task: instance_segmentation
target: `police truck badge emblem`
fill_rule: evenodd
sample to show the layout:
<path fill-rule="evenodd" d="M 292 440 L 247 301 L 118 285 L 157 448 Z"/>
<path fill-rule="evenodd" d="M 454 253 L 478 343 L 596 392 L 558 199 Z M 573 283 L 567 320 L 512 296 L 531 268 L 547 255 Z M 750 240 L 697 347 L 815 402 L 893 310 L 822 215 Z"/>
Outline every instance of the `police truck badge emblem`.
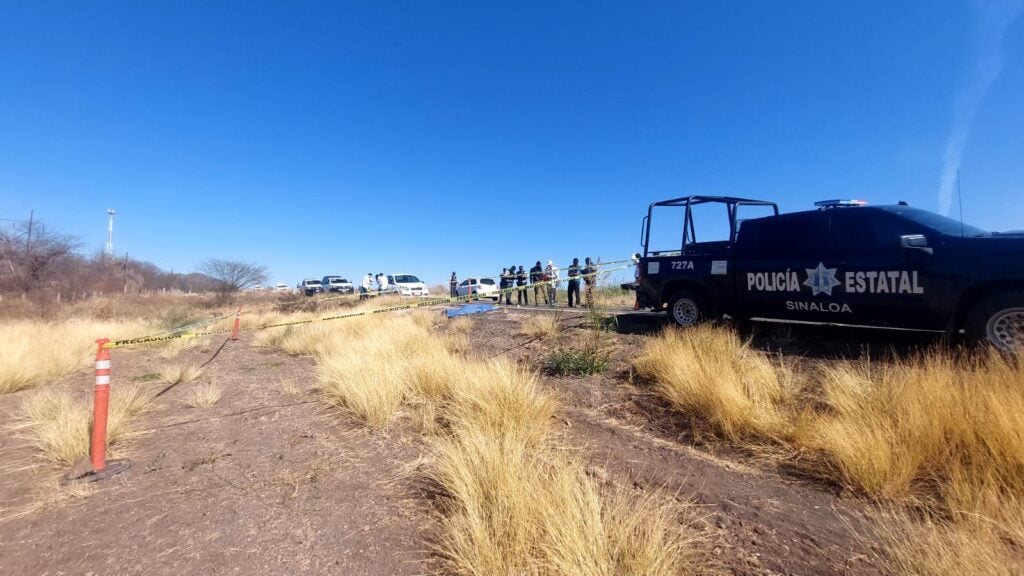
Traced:
<path fill-rule="evenodd" d="M 814 296 L 824 292 L 827 296 L 832 296 L 832 288 L 841 284 L 836 278 L 836 268 L 827 268 L 820 262 L 817 267 L 813 269 L 806 269 L 808 277 L 803 284 L 810 287 Z"/>

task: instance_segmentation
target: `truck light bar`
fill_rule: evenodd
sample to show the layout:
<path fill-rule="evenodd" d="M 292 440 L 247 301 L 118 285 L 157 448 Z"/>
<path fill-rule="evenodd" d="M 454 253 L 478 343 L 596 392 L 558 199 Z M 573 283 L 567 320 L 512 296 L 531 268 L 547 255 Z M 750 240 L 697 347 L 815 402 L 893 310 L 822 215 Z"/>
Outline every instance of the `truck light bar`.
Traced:
<path fill-rule="evenodd" d="M 862 206 L 869 204 L 866 200 L 848 199 L 833 199 L 831 200 L 827 200 L 815 202 L 814 206 L 821 208 L 843 207 Z"/>

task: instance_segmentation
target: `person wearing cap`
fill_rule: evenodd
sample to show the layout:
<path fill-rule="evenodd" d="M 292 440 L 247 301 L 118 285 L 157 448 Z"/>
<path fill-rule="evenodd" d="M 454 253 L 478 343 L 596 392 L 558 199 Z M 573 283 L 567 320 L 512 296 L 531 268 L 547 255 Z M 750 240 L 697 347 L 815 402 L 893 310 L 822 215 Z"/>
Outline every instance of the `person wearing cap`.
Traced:
<path fill-rule="evenodd" d="M 585 265 L 583 269 L 583 278 L 585 285 L 585 291 L 586 305 L 589 309 L 593 307 L 593 299 L 594 289 L 596 285 L 597 279 L 596 275 L 598 270 L 596 265 L 592 261 L 590 257 L 585 258 Z"/>
<path fill-rule="evenodd" d="M 545 287 L 540 283 L 544 281 L 544 269 L 542 266 L 540 261 L 537 261 L 534 267 L 531 268 L 529 273 L 530 281 L 533 286 L 534 298 L 534 305 L 537 306 L 543 301 L 547 305 L 547 292 Z"/>
<path fill-rule="evenodd" d="M 552 260 L 549 260 L 545 269 L 545 274 L 550 282 L 548 286 L 548 299 L 547 303 L 550 307 L 554 307 L 557 302 L 557 288 L 559 280 L 559 269 Z"/>
<path fill-rule="evenodd" d="M 456 273 L 453 271 L 450 278 L 450 297 L 454 298 L 458 296 L 457 291 L 458 281 Z"/>
<path fill-rule="evenodd" d="M 517 289 L 517 304 L 521 306 L 524 305 L 529 305 L 528 296 L 526 289 L 528 275 L 521 264 L 516 273 L 515 277 Z"/>
<path fill-rule="evenodd" d="M 569 309 L 574 307 L 574 302 L 581 305 L 580 296 L 580 287 L 579 283 L 580 279 L 581 269 L 578 258 L 574 258 L 571 265 L 568 268 L 567 274 L 568 278 L 567 295 L 568 305 Z"/>

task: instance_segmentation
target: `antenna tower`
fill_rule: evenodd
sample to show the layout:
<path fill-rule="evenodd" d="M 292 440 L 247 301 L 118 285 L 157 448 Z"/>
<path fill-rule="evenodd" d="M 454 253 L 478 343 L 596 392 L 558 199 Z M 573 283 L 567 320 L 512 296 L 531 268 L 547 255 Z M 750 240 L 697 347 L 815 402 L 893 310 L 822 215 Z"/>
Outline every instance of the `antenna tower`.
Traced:
<path fill-rule="evenodd" d="M 113 233 L 114 219 L 116 212 L 113 208 L 107 210 L 108 220 L 108 238 L 105 246 L 104 253 L 107 258 L 112 258 L 114 254 L 113 239 Z"/>

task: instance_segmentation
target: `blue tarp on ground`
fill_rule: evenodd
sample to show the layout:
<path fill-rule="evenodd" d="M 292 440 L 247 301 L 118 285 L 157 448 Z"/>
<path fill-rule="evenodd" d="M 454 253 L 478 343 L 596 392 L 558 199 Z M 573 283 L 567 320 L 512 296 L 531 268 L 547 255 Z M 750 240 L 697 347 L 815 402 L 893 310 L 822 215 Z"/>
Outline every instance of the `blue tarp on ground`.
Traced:
<path fill-rule="evenodd" d="M 473 304 L 466 304 L 456 308 L 446 310 L 447 317 L 450 318 L 460 316 L 487 312 L 499 309 L 496 305 L 483 303 L 475 303 Z"/>

